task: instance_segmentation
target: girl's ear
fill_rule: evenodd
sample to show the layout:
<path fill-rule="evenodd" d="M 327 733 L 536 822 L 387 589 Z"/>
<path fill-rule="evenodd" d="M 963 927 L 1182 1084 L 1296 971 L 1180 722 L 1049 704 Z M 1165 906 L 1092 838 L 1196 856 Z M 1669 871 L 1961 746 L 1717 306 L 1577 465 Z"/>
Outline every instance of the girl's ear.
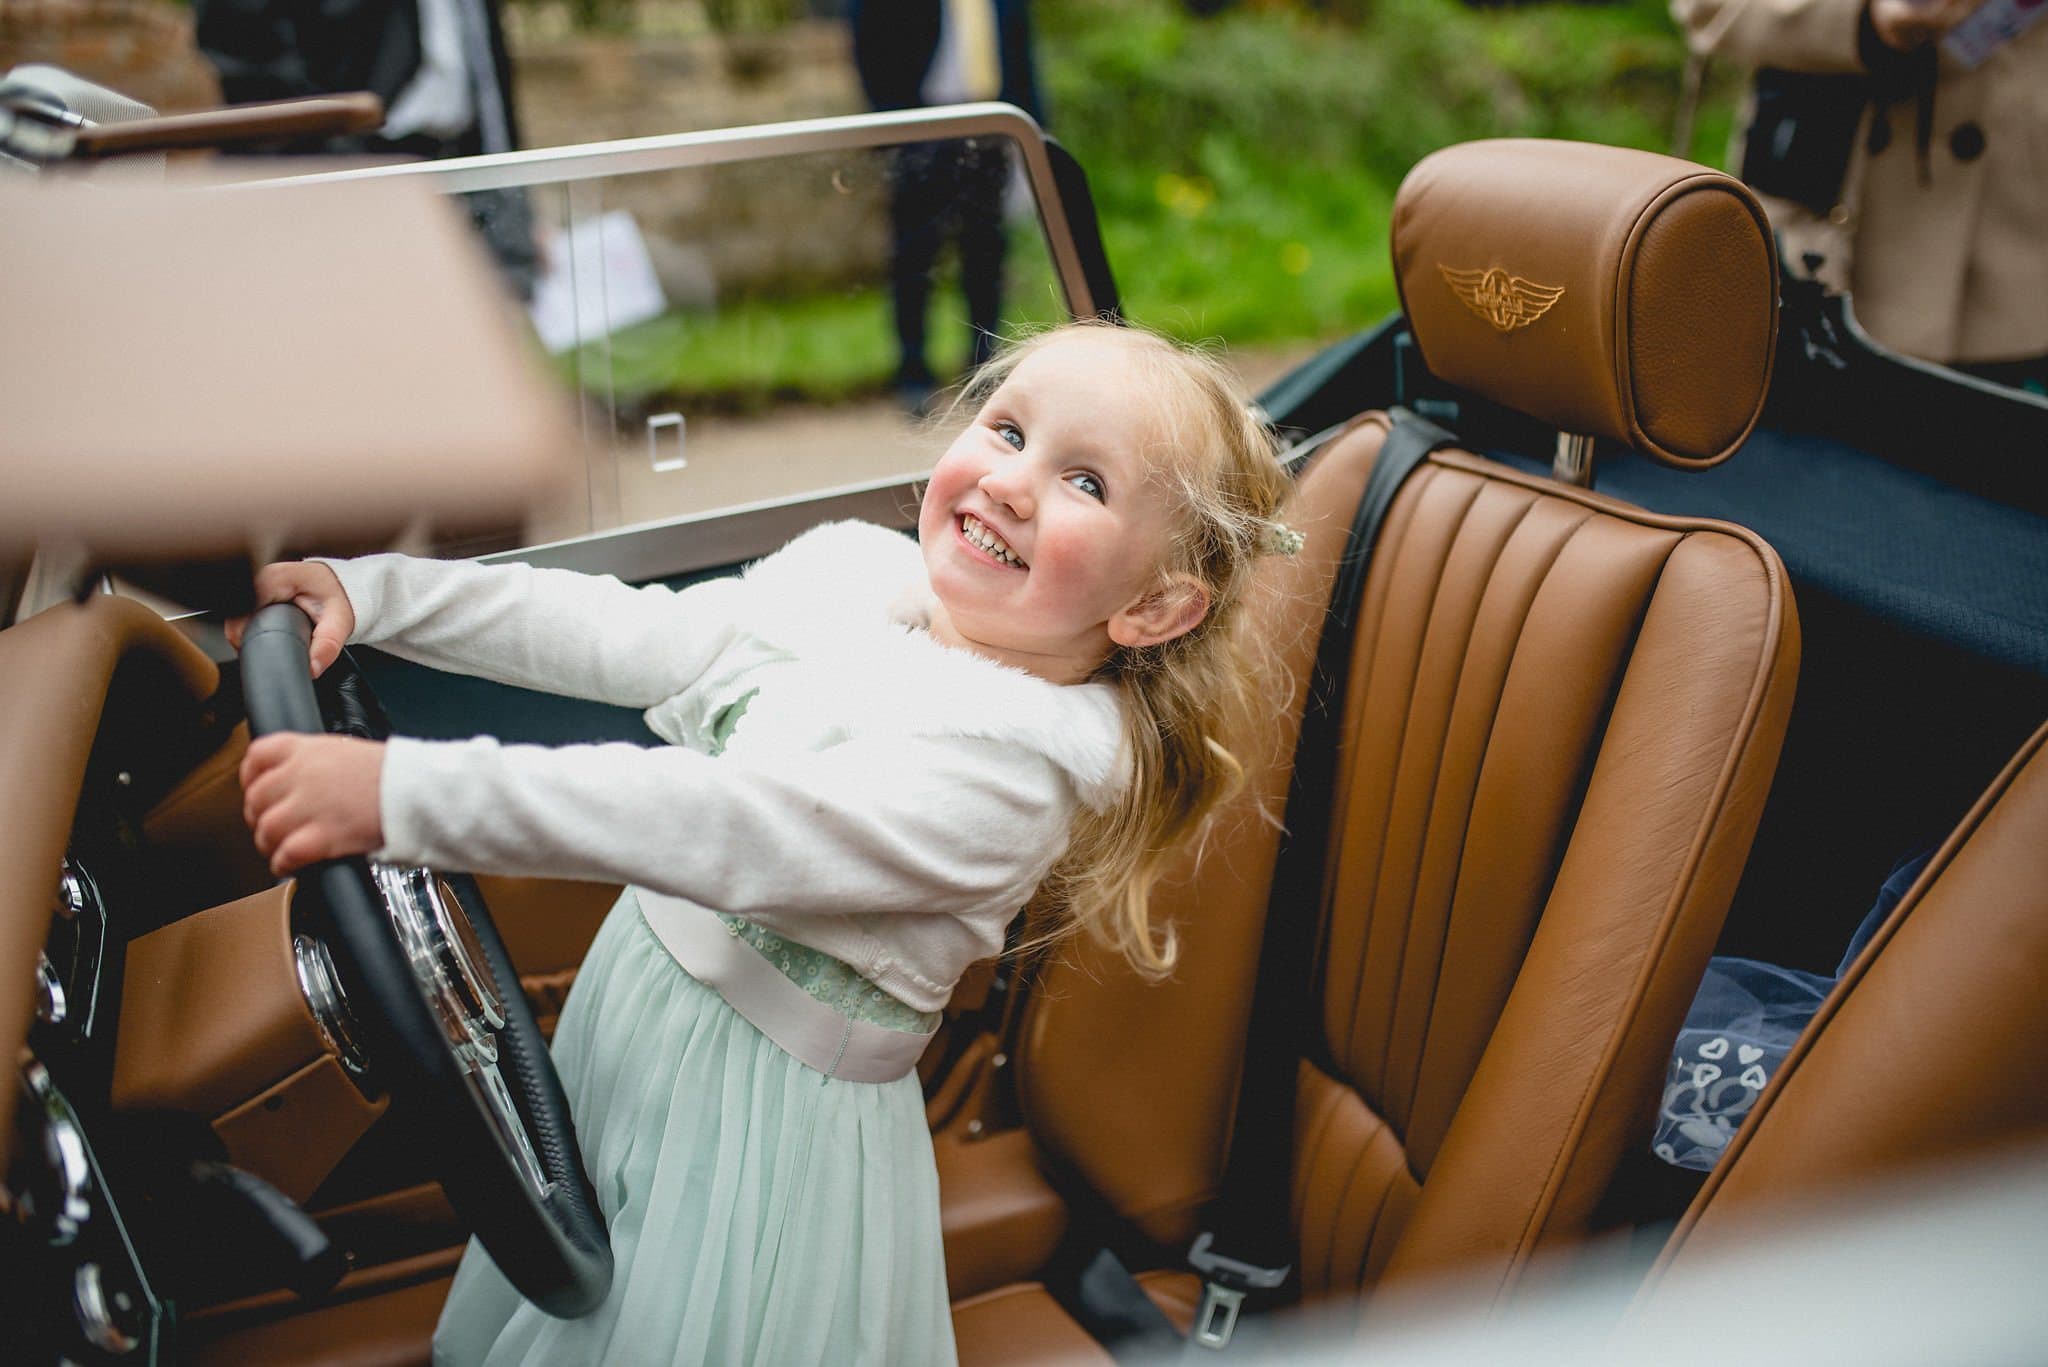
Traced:
<path fill-rule="evenodd" d="M 1119 646 L 1136 648 L 1159 644 L 1185 635 L 1203 621 L 1210 607 L 1209 590 L 1197 579 L 1187 574 L 1174 574 L 1164 583 L 1118 612 L 1107 623 L 1109 637 Z"/>

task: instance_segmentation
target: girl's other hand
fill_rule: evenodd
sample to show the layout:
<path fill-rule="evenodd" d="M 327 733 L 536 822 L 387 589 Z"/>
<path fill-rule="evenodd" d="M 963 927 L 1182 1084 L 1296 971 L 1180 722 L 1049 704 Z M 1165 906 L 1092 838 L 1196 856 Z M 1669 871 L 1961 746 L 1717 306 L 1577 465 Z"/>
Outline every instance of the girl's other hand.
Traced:
<path fill-rule="evenodd" d="M 329 566 L 315 561 L 287 561 L 266 565 L 255 577 L 256 606 L 261 607 L 276 603 L 294 603 L 312 619 L 313 633 L 309 652 L 311 677 L 318 678 L 338 658 L 355 626 L 354 611 L 337 576 Z M 248 616 L 232 618 L 224 624 L 229 643 L 239 651 Z"/>
<path fill-rule="evenodd" d="M 240 768 L 245 817 L 259 851 L 268 859 L 272 872 L 280 877 L 313 862 L 372 852 L 383 844 L 379 800 L 384 744 L 350 737 L 279 733 L 257 739 L 249 746 Z"/>

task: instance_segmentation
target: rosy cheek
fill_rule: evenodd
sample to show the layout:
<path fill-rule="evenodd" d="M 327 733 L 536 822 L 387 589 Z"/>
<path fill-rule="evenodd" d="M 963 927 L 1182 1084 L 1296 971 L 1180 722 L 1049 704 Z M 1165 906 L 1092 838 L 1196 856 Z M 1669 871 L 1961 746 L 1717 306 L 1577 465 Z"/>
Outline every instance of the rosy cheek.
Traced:
<path fill-rule="evenodd" d="M 957 464 L 942 460 L 928 479 L 920 510 L 920 525 L 926 529 L 949 519 L 951 506 L 956 501 L 962 486 Z"/>
<path fill-rule="evenodd" d="M 1048 588 L 1058 587 L 1063 590 L 1079 581 L 1085 581 L 1087 547 L 1071 537 L 1061 535 L 1041 536 L 1036 545 L 1037 558 L 1033 567 Z"/>

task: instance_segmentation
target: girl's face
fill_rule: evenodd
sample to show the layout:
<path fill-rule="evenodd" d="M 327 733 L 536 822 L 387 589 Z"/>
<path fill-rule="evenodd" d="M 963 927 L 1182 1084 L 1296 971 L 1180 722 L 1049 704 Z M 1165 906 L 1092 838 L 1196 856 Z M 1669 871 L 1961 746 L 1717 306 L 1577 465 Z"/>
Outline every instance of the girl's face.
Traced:
<path fill-rule="evenodd" d="M 1111 333 L 1079 332 L 1050 340 L 1024 358 L 940 459 L 925 491 L 919 525 L 922 553 L 939 606 L 932 629 L 937 638 L 1062 683 L 1086 679 L 1118 645 L 1148 645 L 1182 634 L 1202 620 L 1207 594 L 1191 579 L 1166 580 L 1160 574 L 1170 530 L 1170 509 L 1150 470 L 1164 439 L 1154 412 L 1142 399 L 1147 380 L 1130 342 Z"/>

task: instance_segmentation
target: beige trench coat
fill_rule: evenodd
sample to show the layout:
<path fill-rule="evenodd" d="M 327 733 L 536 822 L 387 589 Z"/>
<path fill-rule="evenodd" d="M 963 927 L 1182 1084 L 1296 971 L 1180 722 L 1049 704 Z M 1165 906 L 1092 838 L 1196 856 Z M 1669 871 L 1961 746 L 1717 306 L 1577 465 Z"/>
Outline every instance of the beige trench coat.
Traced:
<path fill-rule="evenodd" d="M 1832 224 L 1817 222 L 1807 211 L 1781 201 L 1766 201 L 1794 269 L 1809 246 L 1831 257 L 1821 276 L 1838 287 L 1847 279 L 1858 318 L 1872 335 L 1894 350 L 1940 362 L 1991 362 L 2048 355 L 2048 20 L 2042 20 L 1999 49 L 1973 71 L 1942 54 L 1935 94 L 1933 135 L 1924 185 L 1914 146 L 1914 111 L 1909 103 L 1891 108 L 1889 143 L 1872 155 L 1867 110 Z M 1750 66 L 1821 72 L 1860 71 L 1856 39 L 1863 0 L 1672 0 L 1672 10 L 1696 52 Z M 1846 263 L 1839 239 L 1849 237 Z"/>

